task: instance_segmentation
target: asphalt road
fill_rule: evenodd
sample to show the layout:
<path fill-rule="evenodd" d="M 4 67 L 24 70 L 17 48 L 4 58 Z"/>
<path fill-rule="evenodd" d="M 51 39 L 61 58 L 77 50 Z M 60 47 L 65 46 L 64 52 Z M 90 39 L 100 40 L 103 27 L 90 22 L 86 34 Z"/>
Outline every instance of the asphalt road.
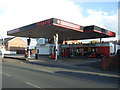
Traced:
<path fill-rule="evenodd" d="M 53 67 L 40 65 L 36 65 L 20 61 L 14 61 L 14 60 L 10 62 L 3 62 L 2 65 L 2 72 L 0 72 L 1 75 L 2 73 L 2 88 L 118 88 L 118 77 L 105 76 L 101 75 L 91 74 L 78 70 L 73 70 Z"/>

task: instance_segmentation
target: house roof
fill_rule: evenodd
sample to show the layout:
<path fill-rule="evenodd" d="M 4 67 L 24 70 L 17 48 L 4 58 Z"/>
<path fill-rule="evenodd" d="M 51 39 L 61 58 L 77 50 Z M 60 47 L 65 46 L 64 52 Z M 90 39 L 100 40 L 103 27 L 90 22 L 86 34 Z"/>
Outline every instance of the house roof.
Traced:
<path fill-rule="evenodd" d="M 14 38 L 16 37 L 12 37 L 10 38 L 4 38 L 4 39 L 4 43 L 8 42 L 8 41 L 13 39 Z M 1 41 L 2 43 L 3 39 L 0 39 L 0 43 Z"/>

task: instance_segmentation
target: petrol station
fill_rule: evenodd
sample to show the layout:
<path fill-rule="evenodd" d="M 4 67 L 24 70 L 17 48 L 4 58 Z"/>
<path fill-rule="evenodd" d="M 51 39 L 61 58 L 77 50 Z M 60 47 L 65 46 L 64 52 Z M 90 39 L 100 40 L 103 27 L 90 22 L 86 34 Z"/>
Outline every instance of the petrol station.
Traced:
<path fill-rule="evenodd" d="M 92 57 L 96 57 L 94 55 L 94 53 L 102 54 L 100 53 L 105 54 L 106 57 L 110 57 L 110 54 L 107 53 L 110 53 L 109 43 L 106 43 L 102 42 L 102 38 L 115 37 L 115 33 L 111 31 L 105 29 L 94 25 L 88 26 L 84 26 L 84 27 L 80 25 L 75 24 L 70 22 L 55 18 L 53 18 L 45 20 L 35 23 L 25 26 L 11 30 L 7 32 L 7 35 L 14 36 L 25 37 L 29 38 L 28 41 L 29 42 L 28 45 L 29 47 L 30 42 L 30 38 L 44 38 L 48 39 L 49 43 L 54 44 L 50 46 L 52 50 L 53 51 L 49 53 L 50 57 L 51 58 L 55 58 L 56 61 L 59 55 L 60 56 L 64 56 L 62 57 L 74 55 L 75 56 L 81 56 L 86 55 L 85 51 L 93 52 L 92 53 Z M 98 38 L 100 39 L 100 42 L 98 43 L 93 44 L 89 43 L 88 45 L 78 44 L 80 45 L 62 45 L 63 41 L 72 40 L 78 40 L 91 39 L 95 39 Z M 28 57 L 30 57 L 30 51 L 28 51 Z"/>

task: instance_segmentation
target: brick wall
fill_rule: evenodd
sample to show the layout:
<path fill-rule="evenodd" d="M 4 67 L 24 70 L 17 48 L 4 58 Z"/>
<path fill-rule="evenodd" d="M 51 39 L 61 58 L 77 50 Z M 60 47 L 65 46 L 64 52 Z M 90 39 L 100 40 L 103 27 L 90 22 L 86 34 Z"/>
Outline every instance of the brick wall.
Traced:
<path fill-rule="evenodd" d="M 19 53 L 20 51 L 20 55 L 22 52 L 23 54 L 26 46 L 26 44 L 21 38 L 17 37 L 15 38 L 14 38 L 8 41 L 8 45 L 6 49 L 10 51 L 17 51 Z"/>

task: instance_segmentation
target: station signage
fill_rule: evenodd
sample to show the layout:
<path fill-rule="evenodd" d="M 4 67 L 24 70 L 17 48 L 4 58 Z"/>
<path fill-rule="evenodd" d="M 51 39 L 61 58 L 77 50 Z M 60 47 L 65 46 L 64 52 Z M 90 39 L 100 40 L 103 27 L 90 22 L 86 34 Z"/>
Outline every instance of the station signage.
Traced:
<path fill-rule="evenodd" d="M 115 36 L 115 33 L 110 31 L 108 31 L 107 30 L 106 35 L 112 36 Z"/>
<path fill-rule="evenodd" d="M 58 19 L 57 19 L 56 23 L 63 26 L 70 27 L 71 28 L 80 30 L 80 26 L 72 23 L 68 22 Z"/>
<path fill-rule="evenodd" d="M 36 26 L 39 27 L 46 25 L 49 25 L 51 23 L 51 19 L 46 20 L 41 22 L 36 23 Z"/>

